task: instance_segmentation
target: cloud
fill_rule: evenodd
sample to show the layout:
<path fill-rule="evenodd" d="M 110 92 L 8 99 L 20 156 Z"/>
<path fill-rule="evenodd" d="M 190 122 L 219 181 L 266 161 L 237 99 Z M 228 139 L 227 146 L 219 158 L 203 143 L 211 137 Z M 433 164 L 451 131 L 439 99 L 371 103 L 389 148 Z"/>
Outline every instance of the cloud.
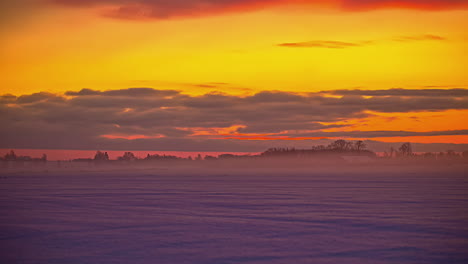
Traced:
<path fill-rule="evenodd" d="M 451 89 L 407 89 L 393 88 L 395 89 L 377 90 L 361 90 L 357 89 L 353 90 L 337 90 L 324 92 L 336 95 L 347 95 L 370 96 L 401 96 L 424 97 L 468 97 L 468 89 L 457 88 Z"/>
<path fill-rule="evenodd" d="M 441 41 L 448 40 L 442 36 L 427 34 L 423 35 L 406 36 L 402 36 L 394 38 L 395 41 L 402 42 L 424 41 Z"/>
<path fill-rule="evenodd" d="M 14 21 L 15 22 L 21 22 L 28 18 L 36 9 L 40 3 L 36 0 L 15 0 L 13 1 L 0 1 L 0 29 L 5 26 L 11 26 L 10 22 Z"/>
<path fill-rule="evenodd" d="M 358 11 L 391 8 L 411 9 L 428 10 L 436 10 L 459 9 L 465 9 L 468 5 L 468 1 L 464 0 L 340 0 L 341 5 L 343 9 L 350 10 L 354 10 Z"/>
<path fill-rule="evenodd" d="M 338 138 L 336 137 L 345 138 L 371 138 L 394 137 L 403 137 L 426 136 L 451 136 L 468 135 L 468 130 L 446 130 L 442 131 L 432 131 L 424 132 L 402 131 L 356 131 L 334 132 L 318 132 L 298 134 L 293 134 L 290 136 L 305 137 L 329 137 Z"/>
<path fill-rule="evenodd" d="M 315 40 L 311 41 L 303 42 L 299 42 L 281 43 L 276 45 L 280 47 L 293 48 L 321 48 L 340 49 L 360 47 L 378 43 L 379 41 L 375 40 L 371 40 L 356 42 L 333 41 L 329 40 Z M 426 34 L 424 35 L 401 36 L 391 39 L 391 41 L 400 42 L 430 41 L 444 41 L 448 39 L 437 35 Z M 389 41 L 387 40 L 380 40 L 383 41 Z"/>
<path fill-rule="evenodd" d="M 355 47 L 363 46 L 367 44 L 368 43 L 354 43 L 350 42 L 334 41 L 327 41 L 317 40 L 315 41 L 302 42 L 284 43 L 279 44 L 277 45 L 281 47 L 298 48 L 322 48 L 341 49 Z"/>
<path fill-rule="evenodd" d="M 6 95 L 0 95 L 0 104 L 5 104 L 13 102 L 13 104 L 16 100 L 18 98 L 14 95 L 8 94 L 4 94 Z"/>
<path fill-rule="evenodd" d="M 105 149 L 152 149 L 179 150 L 244 151 L 267 147 L 267 143 L 253 142 L 249 143 L 223 139 L 229 137 L 260 137 L 264 136 L 283 137 L 337 137 L 342 136 L 370 138 L 375 137 L 455 135 L 466 135 L 466 130 L 425 132 L 378 131 L 364 132 L 324 132 L 323 130 L 342 126 L 340 125 L 323 125 L 352 118 L 369 117 L 369 112 L 400 113 L 424 111 L 442 111 L 451 109 L 468 110 L 468 89 L 434 89 L 412 90 L 396 89 L 371 91 L 359 90 L 338 90 L 325 93 L 293 93 L 274 91 L 265 91 L 246 96 L 238 96 L 210 93 L 199 96 L 191 96 L 172 90 L 160 90 L 148 88 L 132 88 L 118 90 L 102 91 L 86 89 L 76 92 L 67 92 L 63 95 L 44 92 L 20 96 L 6 95 L 0 96 L 0 148 L 10 148 Z M 341 97 L 329 97 L 330 93 Z"/>
<path fill-rule="evenodd" d="M 71 96 L 87 96 L 93 95 L 116 96 L 127 96 L 131 97 L 152 96 L 169 96 L 178 94 L 180 92 L 173 90 L 157 90 L 150 88 L 127 88 L 127 89 L 103 91 L 97 91 L 89 89 L 83 89 L 77 92 L 69 91 L 64 94 Z"/>
<path fill-rule="evenodd" d="M 63 98 L 54 94 L 45 92 L 39 92 L 41 93 L 36 93 L 29 95 L 23 95 L 16 98 L 16 103 L 20 104 L 37 103 L 43 101 L 48 101 L 63 100 Z"/>
<path fill-rule="evenodd" d="M 169 1 L 165 0 L 45 0 L 50 3 L 73 7 L 84 7 L 97 8 L 101 9 L 104 16 L 121 19 L 147 20 L 160 19 L 168 19 L 182 17 L 197 17 L 215 15 L 226 13 L 246 12 L 287 5 L 294 5 L 299 7 L 312 6 L 327 6 L 346 11 L 361 11 L 392 8 L 431 10 L 464 9 L 468 7 L 468 1 L 464 0 L 173 0 Z"/>

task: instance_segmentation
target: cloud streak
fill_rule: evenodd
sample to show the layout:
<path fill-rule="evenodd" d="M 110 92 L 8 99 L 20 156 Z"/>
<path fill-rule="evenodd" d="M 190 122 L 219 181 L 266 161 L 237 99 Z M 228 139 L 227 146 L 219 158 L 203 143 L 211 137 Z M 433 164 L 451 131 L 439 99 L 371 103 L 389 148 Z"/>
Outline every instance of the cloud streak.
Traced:
<path fill-rule="evenodd" d="M 465 9 L 468 7 L 468 1 L 464 0 L 286 0 L 176 0 L 169 1 L 165 0 L 46 0 L 50 3 L 58 5 L 81 8 L 85 7 L 101 9 L 104 16 L 121 19 L 146 20 L 168 19 L 184 17 L 198 17 L 216 15 L 228 13 L 236 13 L 254 11 L 287 5 L 291 5 L 299 7 L 327 6 L 345 11 L 364 11 L 380 9 L 397 8 L 409 9 L 430 10 Z"/>
<path fill-rule="evenodd" d="M 331 40 L 314 40 L 312 41 L 301 42 L 297 42 L 281 43 L 276 45 L 280 47 L 293 48 L 321 48 L 340 49 L 360 47 L 369 45 L 374 44 L 381 41 L 371 40 L 356 42 L 335 41 Z M 401 36 L 391 39 L 391 41 L 403 43 L 401 42 L 431 41 L 446 41 L 447 39 L 441 36 L 428 34 L 423 35 Z"/>
<path fill-rule="evenodd" d="M 356 43 L 350 42 L 336 41 L 332 41 L 316 40 L 314 41 L 302 42 L 284 43 L 278 44 L 279 47 L 298 48 L 321 48 L 340 49 L 358 47 L 365 45 L 369 43 Z"/>
<path fill-rule="evenodd" d="M 401 42 L 405 42 L 424 41 L 441 41 L 448 40 L 442 36 L 427 34 L 424 35 L 406 36 L 402 36 L 394 38 L 395 41 Z"/>
<path fill-rule="evenodd" d="M 468 97 L 468 89 L 457 88 L 451 89 L 422 89 L 424 90 L 416 89 L 409 89 L 393 88 L 395 89 L 377 90 L 362 90 L 358 89 L 352 90 L 336 90 L 324 92 L 336 95 L 344 95 L 367 96 L 401 96 L 424 97 Z"/>
<path fill-rule="evenodd" d="M 304 137 L 331 137 L 335 138 L 339 137 L 352 138 L 374 138 L 397 137 L 404 137 L 427 136 L 451 136 L 468 135 L 468 130 L 443 130 L 441 131 L 415 132 L 411 131 L 355 131 L 333 132 L 318 132 L 298 134 L 291 135 L 291 136 Z"/>

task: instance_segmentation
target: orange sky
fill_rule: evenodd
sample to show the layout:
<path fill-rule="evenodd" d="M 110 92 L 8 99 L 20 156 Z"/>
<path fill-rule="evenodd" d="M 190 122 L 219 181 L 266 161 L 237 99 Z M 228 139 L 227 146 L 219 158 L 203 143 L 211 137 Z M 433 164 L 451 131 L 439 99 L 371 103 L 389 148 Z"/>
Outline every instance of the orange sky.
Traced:
<path fill-rule="evenodd" d="M 215 91 L 235 95 L 250 95 L 263 90 L 274 90 L 296 92 L 315 92 L 339 89 L 385 89 L 394 88 L 427 89 L 431 87 L 446 88 L 468 88 L 466 65 L 468 58 L 468 18 L 467 1 L 385 1 L 370 1 L 365 5 L 357 1 L 288 1 L 263 1 L 227 1 L 229 5 L 208 4 L 190 6 L 191 2 L 162 8 L 159 1 L 151 1 L 147 4 L 125 6 L 130 1 L 82 1 L 78 7 L 75 1 L 38 1 L 19 1 L 19 5 L 9 7 L 12 15 L 1 21 L 0 34 L 0 47 L 2 84 L 0 94 L 25 95 L 44 91 L 61 94 L 86 88 L 100 91 L 133 87 L 150 87 L 158 89 L 174 89 L 193 96 Z M 458 110 L 380 114 L 362 119 L 345 120 L 354 126 L 345 128 L 359 131 L 382 130 L 428 131 L 468 129 L 467 110 Z M 443 138 L 429 137 L 411 137 L 414 142 L 468 143 L 467 136 L 443 136 Z M 383 141 L 394 141 L 394 138 L 378 138 Z M 392 117 L 390 126 L 386 117 Z"/>

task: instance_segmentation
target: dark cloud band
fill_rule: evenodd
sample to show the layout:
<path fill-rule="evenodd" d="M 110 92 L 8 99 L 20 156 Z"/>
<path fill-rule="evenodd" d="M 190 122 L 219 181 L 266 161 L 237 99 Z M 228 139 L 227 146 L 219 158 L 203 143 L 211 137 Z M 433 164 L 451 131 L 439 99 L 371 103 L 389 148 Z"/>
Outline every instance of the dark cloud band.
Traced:
<path fill-rule="evenodd" d="M 467 130 L 423 132 L 397 131 L 387 131 L 321 132 L 321 130 L 340 126 L 336 125 L 328 126 L 322 122 L 331 123 L 352 118 L 369 117 L 369 112 L 400 113 L 424 111 L 442 111 L 451 109 L 468 110 L 468 89 L 430 89 L 414 90 L 398 89 L 367 91 L 363 90 L 339 90 L 326 92 L 339 96 L 331 97 L 324 93 L 315 93 L 303 94 L 283 92 L 267 91 L 248 96 L 236 96 L 221 94 L 207 94 L 200 96 L 189 96 L 173 90 L 159 90 L 148 88 L 132 88 L 123 90 L 99 91 L 87 89 L 76 92 L 67 92 L 63 95 L 47 93 L 39 93 L 20 96 L 6 95 L 0 96 L 0 148 L 20 147 L 27 148 L 90 148 L 95 149 L 105 145 L 108 149 L 126 147 L 134 149 L 144 146 L 157 148 L 157 144 L 179 150 L 180 148 L 193 149 L 200 146 L 201 142 L 210 142 L 210 151 L 217 147 L 228 146 L 233 147 L 232 140 L 221 139 L 233 135 L 267 135 L 297 137 L 349 137 L 364 138 L 454 135 L 468 135 Z M 148 135 L 134 140 L 126 140 L 124 135 Z M 114 137 L 102 137 L 105 135 L 118 135 Z M 249 145 L 243 142 L 240 146 Z"/>

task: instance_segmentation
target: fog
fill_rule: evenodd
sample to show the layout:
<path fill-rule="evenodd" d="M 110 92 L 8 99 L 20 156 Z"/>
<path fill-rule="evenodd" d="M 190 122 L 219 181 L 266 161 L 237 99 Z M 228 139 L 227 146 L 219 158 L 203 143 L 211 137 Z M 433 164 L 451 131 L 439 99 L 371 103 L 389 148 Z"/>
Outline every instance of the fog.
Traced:
<path fill-rule="evenodd" d="M 393 171 L 419 171 L 423 172 L 435 170 L 443 172 L 461 168 L 462 169 L 468 166 L 468 159 L 458 156 L 454 158 L 425 158 L 421 157 L 401 158 L 391 158 L 360 156 L 343 156 L 329 155 L 331 156 L 309 158 L 283 157 L 260 157 L 254 156 L 219 158 L 209 156 L 201 160 L 190 160 L 183 158 L 174 158 L 170 156 L 160 160 L 110 160 L 102 161 L 90 159 L 80 159 L 72 161 L 0 161 L 0 174 L 19 175 L 38 174 L 58 174 L 62 175 L 99 172 L 124 173 L 136 174 L 141 173 L 162 173 L 166 175 L 178 175 L 182 174 L 199 175 L 225 173 L 229 174 L 244 175 L 254 174 L 259 171 L 266 174 L 272 174 L 286 172 L 308 174 L 312 175 L 323 172 L 346 174 L 352 171 L 364 173 L 387 173 Z"/>

